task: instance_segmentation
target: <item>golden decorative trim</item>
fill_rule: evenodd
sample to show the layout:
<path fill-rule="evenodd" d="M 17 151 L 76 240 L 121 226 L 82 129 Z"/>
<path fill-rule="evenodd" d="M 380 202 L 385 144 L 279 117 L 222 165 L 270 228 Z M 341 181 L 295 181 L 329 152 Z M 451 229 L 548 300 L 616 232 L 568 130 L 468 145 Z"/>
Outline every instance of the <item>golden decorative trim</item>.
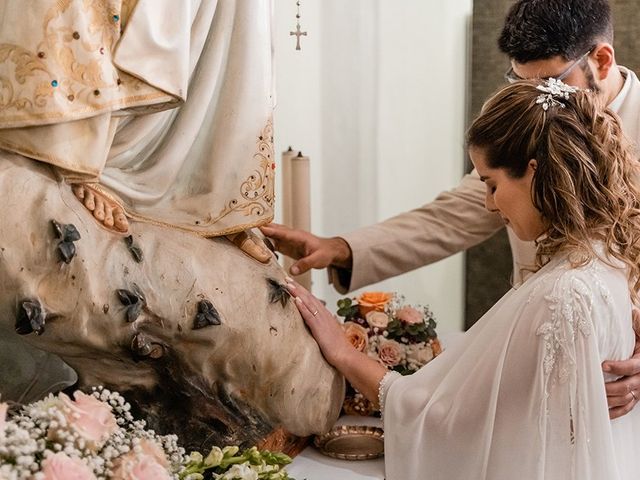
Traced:
<path fill-rule="evenodd" d="M 136 0 L 59 0 L 52 3 L 43 16 L 41 40 L 27 47 L 8 42 L 0 43 L 0 123 L 6 128 L 38 125 L 59 119 L 73 120 L 119 108 L 143 106 L 147 103 L 169 103 L 166 108 L 174 108 L 179 99 L 119 69 L 113 64 L 111 54 L 121 35 L 121 28 L 137 4 Z M 76 30 L 67 19 L 82 14 Z M 41 0 L 43 12 L 47 7 L 45 2 Z"/>
<path fill-rule="evenodd" d="M 259 161 L 259 166 L 240 186 L 240 196 L 230 200 L 217 216 L 206 220 L 200 224 L 204 226 L 214 224 L 233 212 L 241 212 L 245 215 L 263 215 L 268 209 L 273 207 L 275 201 L 274 194 L 274 167 L 273 124 L 270 118 L 258 138 L 258 151 L 253 157 Z"/>
<path fill-rule="evenodd" d="M 274 214 L 249 223 L 236 225 L 219 230 L 214 230 L 200 231 L 193 228 L 161 221 L 138 215 L 127 211 L 127 217 L 139 221 L 157 226 L 174 229 L 206 238 L 210 238 L 228 235 L 238 233 L 242 231 L 271 223 L 274 219 Z"/>
<path fill-rule="evenodd" d="M 204 237 L 222 236 L 270 223 L 274 217 L 273 213 L 264 216 L 269 210 L 273 210 L 275 200 L 274 195 L 274 168 L 273 123 L 270 117 L 258 138 L 257 143 L 257 153 L 252 157 L 259 161 L 259 166 L 245 179 L 239 187 L 239 195 L 226 203 L 226 205 L 215 218 L 210 215 L 203 221 L 199 221 L 192 227 L 167 223 L 153 218 L 137 214 L 132 211 L 127 211 L 127 216 L 136 220 L 161 226 L 173 228 L 194 233 Z M 245 224 L 239 224 L 219 230 L 210 228 L 232 213 L 241 213 L 244 217 L 257 216 L 262 218 Z"/>

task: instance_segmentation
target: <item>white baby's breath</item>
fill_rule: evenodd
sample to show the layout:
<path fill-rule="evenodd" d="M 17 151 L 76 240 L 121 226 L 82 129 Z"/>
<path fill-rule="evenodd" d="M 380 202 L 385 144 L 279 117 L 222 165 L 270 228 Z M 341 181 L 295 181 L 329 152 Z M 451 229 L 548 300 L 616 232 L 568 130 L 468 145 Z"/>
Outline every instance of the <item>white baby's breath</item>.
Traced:
<path fill-rule="evenodd" d="M 214 479 L 286 480 L 290 478 L 282 466 L 291 461 L 286 455 L 258 451 L 255 447 L 246 450 L 240 454 L 237 446 L 227 446 L 222 449 L 216 447 L 205 459 L 201 454 L 186 455 L 185 450 L 179 446 L 177 435 L 158 435 L 153 429 L 148 429 L 145 420 L 135 420 L 130 412 L 131 407 L 119 393 L 98 387 L 91 392 L 92 397 L 109 406 L 116 422 L 110 424 L 108 438 L 97 447 L 80 434 L 75 423 L 79 419 L 68 397 L 51 395 L 40 401 L 22 407 L 18 413 L 7 419 L 0 431 L 0 480 L 44 480 L 43 462 L 57 461 L 60 457 L 82 462 L 81 468 L 88 468 L 98 480 L 106 480 L 119 473 L 124 459 L 149 454 L 145 450 L 149 441 L 156 444 L 162 451 L 170 464 L 167 472 L 173 480 L 199 480 L 203 478 L 202 472 L 208 469 L 218 468 L 211 472 Z M 90 404 L 105 412 L 104 406 L 92 400 Z"/>
<path fill-rule="evenodd" d="M 11 480 L 38 480 L 44 478 L 41 469 L 42 461 L 58 452 L 62 452 L 71 458 L 81 459 L 93 472 L 97 479 L 108 479 L 113 473 L 114 460 L 136 448 L 142 438 L 153 440 L 162 448 L 171 464 L 171 477 L 177 479 L 185 458 L 185 450 L 178 445 L 177 435 L 161 436 L 146 428 L 146 422 L 139 420 L 135 422 L 130 412 L 131 407 L 119 393 L 98 387 L 93 389 L 92 395 L 97 399 L 109 405 L 116 419 L 117 429 L 100 449 L 93 451 L 89 447 L 86 440 L 70 427 L 61 399 L 51 394 L 42 400 L 25 406 L 15 415 L 7 420 L 5 427 L 0 433 L 0 478 Z M 71 415 L 71 422 L 76 417 Z"/>

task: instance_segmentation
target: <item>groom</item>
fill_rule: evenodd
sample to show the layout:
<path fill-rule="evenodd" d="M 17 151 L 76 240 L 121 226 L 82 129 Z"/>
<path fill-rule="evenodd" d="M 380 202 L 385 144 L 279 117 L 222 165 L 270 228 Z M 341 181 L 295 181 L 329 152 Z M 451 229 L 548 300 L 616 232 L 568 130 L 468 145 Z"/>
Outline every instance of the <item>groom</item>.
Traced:
<path fill-rule="evenodd" d="M 279 251 L 298 260 L 290 269 L 295 276 L 312 268 L 329 268 L 331 281 L 337 290 L 344 293 L 435 262 L 473 246 L 487 239 L 505 226 L 501 218 L 484 209 L 485 188 L 475 171 L 464 177 L 457 188 L 439 195 L 433 202 L 380 223 L 333 238 L 321 238 L 310 233 L 272 224 L 262 228 L 263 233 L 272 239 Z M 613 44 L 613 28 L 610 7 L 607 0 L 519 0 L 510 8 L 498 43 L 500 48 L 511 60 L 511 67 L 505 75 L 508 81 L 531 78 L 557 77 L 569 84 L 597 91 L 608 106 L 620 116 L 627 137 L 640 146 L 640 82 L 634 72 L 616 64 Z M 622 416 L 634 408 L 640 398 L 640 342 L 632 359 L 620 362 L 605 362 L 603 370 L 625 378 L 606 385 L 611 418 Z M 521 241 L 507 228 L 514 260 L 514 282 L 520 282 L 527 267 L 534 264 L 535 246 Z M 640 336 L 640 315 L 634 313 L 634 324 Z"/>

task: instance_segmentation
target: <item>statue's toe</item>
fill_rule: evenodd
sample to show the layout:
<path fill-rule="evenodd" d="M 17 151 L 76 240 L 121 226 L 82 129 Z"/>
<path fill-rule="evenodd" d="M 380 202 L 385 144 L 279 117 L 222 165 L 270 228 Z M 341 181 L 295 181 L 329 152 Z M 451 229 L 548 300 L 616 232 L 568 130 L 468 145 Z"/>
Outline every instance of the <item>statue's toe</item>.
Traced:
<path fill-rule="evenodd" d="M 87 189 L 85 189 L 84 198 L 84 202 L 83 202 L 86 208 L 93 212 L 94 211 L 96 206 L 95 203 L 95 197 L 92 191 Z"/>
<path fill-rule="evenodd" d="M 124 212 L 120 207 L 116 207 L 113 212 L 114 226 L 115 230 L 119 232 L 124 233 L 128 232 L 129 228 L 129 223 L 126 216 Z"/>
<path fill-rule="evenodd" d="M 129 223 L 122 207 L 113 199 L 103 193 L 98 189 L 92 188 L 90 184 L 74 184 L 71 187 L 74 194 L 92 214 L 95 219 L 103 226 L 108 229 L 118 233 L 127 233 L 129 229 Z"/>
<path fill-rule="evenodd" d="M 83 200 L 85 196 L 85 191 L 84 187 L 80 184 L 76 184 L 72 185 L 72 190 L 74 194 L 79 200 Z"/>
<path fill-rule="evenodd" d="M 104 223 L 105 217 L 105 204 L 103 200 L 100 196 L 96 196 L 95 199 L 95 209 L 93 210 L 93 214 L 96 219 L 101 222 Z"/>
<path fill-rule="evenodd" d="M 106 208 L 103 223 L 106 226 L 110 228 L 114 227 L 114 223 L 113 210 L 112 208 Z"/>

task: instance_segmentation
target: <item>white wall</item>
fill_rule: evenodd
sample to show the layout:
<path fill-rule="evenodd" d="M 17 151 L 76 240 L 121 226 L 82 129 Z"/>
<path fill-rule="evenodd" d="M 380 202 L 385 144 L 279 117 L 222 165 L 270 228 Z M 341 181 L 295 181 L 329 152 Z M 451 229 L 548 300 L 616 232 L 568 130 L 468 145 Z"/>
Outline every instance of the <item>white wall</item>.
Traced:
<path fill-rule="evenodd" d="M 473 0 L 449 2 L 438 0 L 301 0 L 301 26 L 309 35 L 301 39 L 302 51 L 295 51 L 295 38 L 288 35 L 295 26 L 295 0 L 275 0 L 275 52 L 277 103 L 275 118 L 276 151 L 283 151 L 290 144 L 312 158 L 312 231 L 318 235 L 331 236 L 384 219 L 432 200 L 441 191 L 455 186 L 463 174 L 465 113 L 467 76 L 467 33 Z M 410 302 L 429 304 L 440 322 L 440 331 L 459 330 L 463 324 L 463 256 L 456 256 L 368 288 L 402 292 Z M 325 272 L 315 272 L 314 292 L 333 306 L 339 295 L 327 285 Z"/>

